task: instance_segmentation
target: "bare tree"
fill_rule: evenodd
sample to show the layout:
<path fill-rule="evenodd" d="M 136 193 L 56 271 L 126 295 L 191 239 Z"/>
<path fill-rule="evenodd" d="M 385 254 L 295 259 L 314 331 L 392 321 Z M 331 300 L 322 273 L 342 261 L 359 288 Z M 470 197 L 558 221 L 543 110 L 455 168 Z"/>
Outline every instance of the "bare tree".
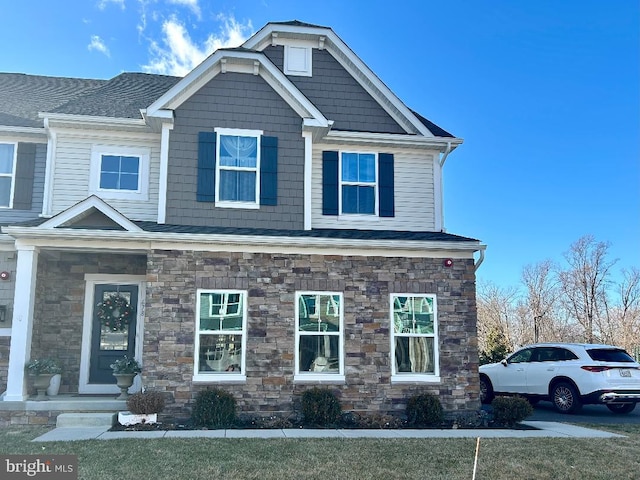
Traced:
<path fill-rule="evenodd" d="M 524 311 L 532 325 L 533 337 L 534 343 L 543 340 L 556 340 L 555 333 L 554 311 L 559 295 L 558 283 L 554 275 L 554 263 L 550 260 L 545 260 L 536 264 L 524 266 L 522 273 L 522 282 L 526 290 L 523 305 Z"/>
<path fill-rule="evenodd" d="M 593 236 L 587 235 L 574 242 L 564 256 L 569 268 L 560 271 L 558 276 L 562 290 L 564 303 L 569 312 L 583 327 L 585 331 L 585 340 L 593 344 L 594 334 L 604 333 L 599 331 L 594 332 L 594 324 L 601 325 L 605 309 L 607 284 L 610 270 L 616 261 L 611 261 L 607 258 L 609 243 L 596 241 Z"/>
<path fill-rule="evenodd" d="M 491 335 L 502 335 L 512 348 L 519 344 L 513 337 L 513 330 L 511 327 L 516 317 L 515 310 L 515 301 L 517 294 L 516 288 L 502 288 L 492 283 L 480 283 L 478 289 L 478 334 L 479 348 L 480 352 L 486 352 L 488 348 L 488 340 Z"/>
<path fill-rule="evenodd" d="M 612 298 L 606 297 L 606 324 L 610 333 L 610 338 L 606 338 L 609 342 L 621 346 L 631 353 L 640 346 L 640 269 L 636 268 L 632 268 L 629 270 L 622 270 L 622 278 L 620 282 L 616 284 L 611 293 Z"/>

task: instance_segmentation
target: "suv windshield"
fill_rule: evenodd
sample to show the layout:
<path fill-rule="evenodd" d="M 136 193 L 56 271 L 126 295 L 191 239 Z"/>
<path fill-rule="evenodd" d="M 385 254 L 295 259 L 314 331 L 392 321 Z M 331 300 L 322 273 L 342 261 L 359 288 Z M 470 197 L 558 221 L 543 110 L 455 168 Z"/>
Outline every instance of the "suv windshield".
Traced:
<path fill-rule="evenodd" d="M 587 352 L 591 358 L 595 361 L 610 362 L 624 362 L 622 363 L 634 362 L 634 360 L 625 350 L 621 349 L 587 349 Z"/>

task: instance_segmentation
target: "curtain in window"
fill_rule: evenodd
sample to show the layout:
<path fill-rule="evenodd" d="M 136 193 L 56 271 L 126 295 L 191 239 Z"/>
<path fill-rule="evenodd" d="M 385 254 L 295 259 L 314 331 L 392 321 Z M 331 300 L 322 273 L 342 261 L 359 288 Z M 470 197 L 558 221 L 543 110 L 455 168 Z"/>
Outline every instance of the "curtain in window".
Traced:
<path fill-rule="evenodd" d="M 221 135 L 221 165 L 226 166 L 246 167 L 253 168 L 257 167 L 257 139 L 253 137 L 245 137 Z"/>

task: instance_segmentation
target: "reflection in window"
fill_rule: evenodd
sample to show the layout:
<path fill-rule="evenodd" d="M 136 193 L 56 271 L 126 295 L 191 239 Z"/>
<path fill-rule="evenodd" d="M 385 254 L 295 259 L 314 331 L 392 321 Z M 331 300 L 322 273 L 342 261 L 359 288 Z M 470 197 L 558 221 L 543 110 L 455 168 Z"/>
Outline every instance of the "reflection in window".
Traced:
<path fill-rule="evenodd" d="M 412 373 L 437 375 L 437 331 L 435 295 L 397 295 L 391 294 L 393 330 L 392 328 L 393 374 Z"/>
<path fill-rule="evenodd" d="M 298 293 L 297 298 L 296 332 L 298 339 L 297 366 L 299 372 L 340 374 L 342 370 L 341 337 L 342 333 L 342 294 L 328 293 Z"/>
<path fill-rule="evenodd" d="M 232 372 L 243 373 L 244 369 L 244 358 L 243 354 L 245 342 L 246 308 L 246 291 L 209 291 L 199 290 L 198 295 L 198 323 L 196 373 L 219 373 L 224 374 Z"/>

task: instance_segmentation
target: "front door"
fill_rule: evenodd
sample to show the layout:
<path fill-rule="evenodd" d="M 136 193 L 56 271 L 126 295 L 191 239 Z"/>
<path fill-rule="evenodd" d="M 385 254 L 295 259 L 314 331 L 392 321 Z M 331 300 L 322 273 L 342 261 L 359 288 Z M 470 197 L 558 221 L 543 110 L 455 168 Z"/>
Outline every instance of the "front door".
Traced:
<path fill-rule="evenodd" d="M 138 285 L 106 284 L 95 284 L 94 289 L 94 297 L 92 319 L 92 328 L 89 364 L 89 384 L 115 384 L 116 380 L 112 373 L 110 366 L 114 361 L 126 355 L 134 359 L 135 355 L 136 323 L 138 299 Z"/>

